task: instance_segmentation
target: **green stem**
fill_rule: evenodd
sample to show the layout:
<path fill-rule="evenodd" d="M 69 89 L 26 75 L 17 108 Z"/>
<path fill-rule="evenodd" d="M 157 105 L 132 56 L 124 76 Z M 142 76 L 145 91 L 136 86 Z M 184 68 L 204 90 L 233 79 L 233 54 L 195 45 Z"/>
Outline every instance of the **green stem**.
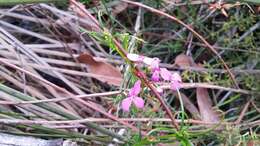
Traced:
<path fill-rule="evenodd" d="M 68 1 L 69 0 L 0 0 L 0 6 L 11 6 L 19 4 L 26 4 L 41 3 L 54 3 L 58 5 L 63 5 L 61 6 L 66 5 L 67 5 Z"/>
<path fill-rule="evenodd" d="M 250 3 L 260 4 L 260 0 L 240 0 L 241 2 L 245 2 Z M 232 0 L 235 2 L 236 2 L 236 0 Z"/>
<path fill-rule="evenodd" d="M 181 125 L 183 126 L 185 117 L 184 108 L 183 100 L 182 99 L 179 89 L 177 89 L 177 92 L 179 99 L 181 107 L 181 121 L 182 121 Z"/>

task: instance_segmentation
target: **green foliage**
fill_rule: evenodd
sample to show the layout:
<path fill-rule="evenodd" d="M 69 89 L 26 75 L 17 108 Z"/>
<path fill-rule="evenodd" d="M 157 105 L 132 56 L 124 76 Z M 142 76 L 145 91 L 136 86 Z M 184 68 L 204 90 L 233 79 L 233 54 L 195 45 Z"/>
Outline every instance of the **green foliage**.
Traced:
<path fill-rule="evenodd" d="M 163 2 L 163 0 L 143 0 L 143 3 L 152 7 L 156 8 L 160 8 L 162 6 Z"/>
<path fill-rule="evenodd" d="M 141 138 L 140 135 L 134 135 L 132 138 L 133 141 L 129 142 L 129 145 L 137 146 L 156 145 L 159 143 L 175 144 L 179 144 L 181 146 L 190 146 L 194 145 L 189 141 L 189 134 L 186 130 L 188 129 L 183 129 L 179 131 L 176 131 L 171 128 L 156 128 L 150 131 L 148 136 Z M 164 133 L 165 134 L 161 136 L 160 133 Z"/>
<path fill-rule="evenodd" d="M 80 2 L 82 2 L 84 4 L 90 4 L 92 0 L 80 0 Z"/>

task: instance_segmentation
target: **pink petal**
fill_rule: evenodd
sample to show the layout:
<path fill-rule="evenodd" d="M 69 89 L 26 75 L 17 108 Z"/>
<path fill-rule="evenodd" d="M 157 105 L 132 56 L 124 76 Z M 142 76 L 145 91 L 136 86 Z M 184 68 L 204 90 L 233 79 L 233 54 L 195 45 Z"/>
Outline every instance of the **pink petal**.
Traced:
<path fill-rule="evenodd" d="M 172 75 L 170 71 L 169 71 L 165 68 L 161 68 L 160 73 L 160 74 L 163 79 L 167 81 L 171 80 Z"/>
<path fill-rule="evenodd" d="M 159 72 L 160 73 L 157 69 L 156 71 L 154 71 L 151 78 L 152 78 L 152 81 L 157 82 L 160 80 Z"/>
<path fill-rule="evenodd" d="M 171 78 L 172 81 L 175 81 L 182 82 L 181 76 L 177 73 L 173 73 L 172 77 Z"/>
<path fill-rule="evenodd" d="M 127 58 L 132 61 L 138 62 L 142 62 L 142 61 L 144 57 L 140 55 L 136 54 L 129 53 L 128 55 L 127 53 Z"/>
<path fill-rule="evenodd" d="M 136 96 L 140 93 L 141 89 L 141 81 L 139 80 L 135 82 L 134 86 L 130 89 L 129 94 L 128 96 L 131 97 L 132 96 Z"/>
<path fill-rule="evenodd" d="M 138 97 L 134 97 L 133 100 L 134 103 L 137 108 L 143 108 L 144 106 L 144 100 L 142 98 Z"/>
<path fill-rule="evenodd" d="M 171 86 L 171 89 L 175 91 L 180 89 L 181 85 L 181 82 L 177 81 L 171 81 L 170 88 Z"/>
<path fill-rule="evenodd" d="M 144 56 L 143 62 L 148 65 L 151 65 L 153 61 L 153 58 L 145 57 Z"/>
<path fill-rule="evenodd" d="M 159 69 L 159 65 L 160 61 L 158 58 L 153 58 L 153 60 L 150 66 L 152 70 L 158 70 Z"/>
<path fill-rule="evenodd" d="M 123 110 L 124 111 L 129 112 L 130 107 L 132 103 L 132 100 L 134 100 L 130 97 L 126 98 L 125 98 L 122 102 L 121 106 Z"/>

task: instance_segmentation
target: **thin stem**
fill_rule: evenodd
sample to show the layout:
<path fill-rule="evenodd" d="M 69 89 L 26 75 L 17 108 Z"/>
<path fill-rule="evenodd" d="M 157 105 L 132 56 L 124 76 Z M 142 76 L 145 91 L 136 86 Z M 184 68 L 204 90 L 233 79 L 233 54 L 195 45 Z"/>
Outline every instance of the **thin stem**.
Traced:
<path fill-rule="evenodd" d="M 183 102 L 179 89 L 177 89 L 177 95 L 178 95 L 181 107 L 181 113 L 182 119 L 181 117 L 182 125 L 184 123 L 185 115 L 184 110 L 184 106 Z"/>
<path fill-rule="evenodd" d="M 241 89 L 236 89 L 227 87 L 223 87 L 221 86 L 215 85 L 208 83 L 182 83 L 181 86 L 181 88 L 187 89 L 194 88 L 201 88 L 216 89 L 221 90 L 234 92 L 238 93 L 247 94 L 257 94 L 259 95 L 260 93 L 256 91 L 252 91 Z M 161 87 L 163 89 L 170 89 L 170 85 L 168 84 L 162 84 Z"/>

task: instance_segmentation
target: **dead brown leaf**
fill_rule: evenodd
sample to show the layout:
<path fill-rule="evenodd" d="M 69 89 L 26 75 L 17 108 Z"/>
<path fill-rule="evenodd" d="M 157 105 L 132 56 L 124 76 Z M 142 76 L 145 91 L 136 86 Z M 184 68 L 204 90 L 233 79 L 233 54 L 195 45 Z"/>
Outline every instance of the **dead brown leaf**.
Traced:
<path fill-rule="evenodd" d="M 217 122 L 219 121 L 219 117 L 216 111 L 213 110 L 212 106 L 212 102 L 209 96 L 207 89 L 203 88 L 197 88 L 196 91 L 197 101 L 198 105 L 202 120 L 206 122 Z"/>
<path fill-rule="evenodd" d="M 93 77 L 101 81 L 112 85 L 119 86 L 120 86 L 122 80 L 122 76 L 119 70 L 110 64 L 104 62 L 96 61 L 90 54 L 86 53 L 82 54 L 78 57 L 77 58 L 80 63 L 84 63 L 88 65 L 88 72 L 98 75 Z"/>
<path fill-rule="evenodd" d="M 195 65 L 194 64 L 193 58 L 184 54 L 182 54 L 178 55 L 175 59 L 175 64 L 181 67 L 187 67 Z"/>
<path fill-rule="evenodd" d="M 202 120 L 206 122 L 215 122 L 219 121 L 219 119 L 218 115 L 212 108 L 212 102 L 209 96 L 207 89 L 201 88 L 197 88 L 197 101 L 199 109 L 199 113 L 197 109 L 186 96 L 182 94 L 185 109 L 186 108 L 193 116 L 197 116 L 194 118 L 199 118 L 199 114 Z M 184 54 L 179 54 L 175 59 L 175 64 L 179 66 L 180 67 L 197 67 L 199 68 L 203 66 L 200 64 L 196 64 L 193 59 L 193 58 Z"/>

